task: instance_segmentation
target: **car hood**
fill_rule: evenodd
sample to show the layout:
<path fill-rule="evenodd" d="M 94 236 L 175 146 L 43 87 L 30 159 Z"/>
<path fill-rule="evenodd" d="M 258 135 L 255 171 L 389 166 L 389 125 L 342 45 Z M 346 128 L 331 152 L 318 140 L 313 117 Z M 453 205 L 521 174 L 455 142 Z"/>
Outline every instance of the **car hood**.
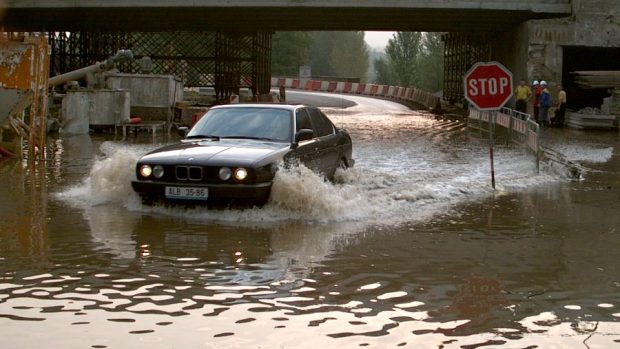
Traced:
<path fill-rule="evenodd" d="M 163 147 L 150 152 L 141 158 L 139 162 L 147 162 L 153 164 L 190 164 L 216 166 L 233 165 L 240 166 L 253 167 L 262 166 L 281 159 L 290 149 L 290 144 L 278 142 L 270 142 L 250 140 L 221 139 L 223 140 L 210 140 L 184 141 L 180 143 Z"/>

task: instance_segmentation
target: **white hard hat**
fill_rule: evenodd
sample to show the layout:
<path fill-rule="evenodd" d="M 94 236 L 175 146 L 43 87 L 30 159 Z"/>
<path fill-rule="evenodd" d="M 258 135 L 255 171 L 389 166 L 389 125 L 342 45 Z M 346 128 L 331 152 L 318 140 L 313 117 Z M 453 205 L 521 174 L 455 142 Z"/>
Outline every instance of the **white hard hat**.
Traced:
<path fill-rule="evenodd" d="M 534 85 L 538 85 L 539 84 L 538 80 L 534 80 L 532 84 Z"/>
<path fill-rule="evenodd" d="M 547 82 L 543 80 L 541 80 L 540 83 L 540 85 L 547 85 Z"/>

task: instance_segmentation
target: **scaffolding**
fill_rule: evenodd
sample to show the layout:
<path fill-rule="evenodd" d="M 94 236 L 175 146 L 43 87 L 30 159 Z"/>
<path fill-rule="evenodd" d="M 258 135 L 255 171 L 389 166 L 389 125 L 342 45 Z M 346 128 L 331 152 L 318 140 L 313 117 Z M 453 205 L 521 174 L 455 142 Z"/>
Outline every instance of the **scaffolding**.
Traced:
<path fill-rule="evenodd" d="M 3 53 L 0 58 L 0 102 L 0 126 L 7 122 L 18 136 L 17 143 L 18 149 L 14 149 L 15 153 L 22 155 L 23 143 L 27 144 L 28 158 L 32 160 L 45 159 L 45 151 L 47 127 L 47 93 L 49 70 L 49 49 L 46 37 L 39 33 L 10 33 L 0 32 L 0 51 Z"/>
<path fill-rule="evenodd" d="M 112 53 L 122 49 L 131 49 L 137 61 L 121 63 L 117 68 L 123 73 L 141 73 L 140 58 L 148 57 L 152 63 L 152 74 L 174 75 L 182 79 L 186 87 L 213 87 L 219 100 L 227 98 L 232 94 L 238 94 L 240 88 L 250 88 L 254 94 L 269 94 L 271 71 L 271 32 L 215 32 L 171 31 L 169 32 L 57 32 L 49 33 L 49 41 L 51 48 L 51 70 L 53 74 L 62 74 L 104 60 Z"/>
<path fill-rule="evenodd" d="M 444 99 L 453 104 L 456 103 L 462 104 L 466 103 L 464 96 L 464 88 L 463 77 L 473 64 L 477 62 L 490 60 L 491 56 L 491 48 L 486 39 L 486 35 L 482 34 L 456 33 L 448 33 L 443 36 L 444 46 Z"/>

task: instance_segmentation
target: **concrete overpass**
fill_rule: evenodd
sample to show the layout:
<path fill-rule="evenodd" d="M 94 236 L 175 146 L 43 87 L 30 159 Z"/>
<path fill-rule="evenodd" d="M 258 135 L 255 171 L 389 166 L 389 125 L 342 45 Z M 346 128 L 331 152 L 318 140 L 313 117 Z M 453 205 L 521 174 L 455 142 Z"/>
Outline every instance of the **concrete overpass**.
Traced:
<path fill-rule="evenodd" d="M 271 31 L 294 30 L 380 30 L 403 31 L 468 32 L 500 31 L 515 27 L 526 20 L 569 16 L 572 11 L 571 0 L 340 0 L 160 0 L 0 0 L 0 25 L 7 31 L 117 31 L 164 31 L 168 30 L 209 31 Z"/>
<path fill-rule="evenodd" d="M 239 75 L 248 76 L 254 90 L 264 91 L 269 89 L 271 32 L 290 30 L 371 30 L 448 32 L 445 43 L 444 77 L 444 98 L 454 102 L 462 99 L 462 75 L 475 61 L 498 60 L 512 71 L 516 80 L 546 80 L 555 84 L 563 83 L 569 94 L 569 104 L 576 108 L 599 105 L 607 91 L 586 91 L 575 88 L 571 72 L 582 70 L 620 70 L 620 1 L 614 0 L 207 0 L 0 0 L 0 27 L 7 31 L 41 31 L 62 37 L 50 39 L 53 49 L 54 62 L 67 63 L 66 67 L 55 67 L 54 71 L 62 72 L 91 63 L 93 59 L 104 59 L 118 48 L 131 48 L 137 51 L 138 44 L 147 41 L 143 35 L 133 41 L 124 41 L 129 35 L 156 32 L 168 45 L 139 53 L 159 59 L 160 67 L 170 67 L 169 60 L 184 59 L 191 64 L 199 61 L 201 76 L 212 79 L 195 86 L 224 86 L 222 79 L 234 83 Z M 176 45 L 204 50 L 180 57 Z M 183 39 L 184 32 L 195 33 L 193 41 Z M 71 38 L 61 36 L 66 32 L 72 32 Z"/>

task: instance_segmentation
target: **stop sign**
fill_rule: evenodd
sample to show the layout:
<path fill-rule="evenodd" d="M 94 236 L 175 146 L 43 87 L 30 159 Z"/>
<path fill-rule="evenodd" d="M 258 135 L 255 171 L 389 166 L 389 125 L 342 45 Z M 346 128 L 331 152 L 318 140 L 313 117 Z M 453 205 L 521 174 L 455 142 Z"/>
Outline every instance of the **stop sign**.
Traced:
<path fill-rule="evenodd" d="M 501 108 L 512 96 L 513 92 L 512 73 L 504 66 L 500 63 L 496 62 L 480 62 L 473 65 L 464 77 L 465 98 L 478 109 L 483 110 L 492 110 Z"/>

